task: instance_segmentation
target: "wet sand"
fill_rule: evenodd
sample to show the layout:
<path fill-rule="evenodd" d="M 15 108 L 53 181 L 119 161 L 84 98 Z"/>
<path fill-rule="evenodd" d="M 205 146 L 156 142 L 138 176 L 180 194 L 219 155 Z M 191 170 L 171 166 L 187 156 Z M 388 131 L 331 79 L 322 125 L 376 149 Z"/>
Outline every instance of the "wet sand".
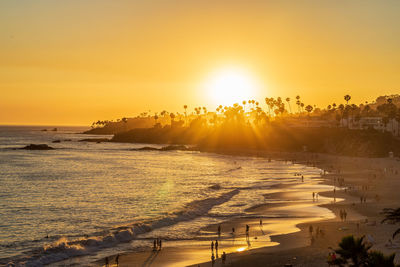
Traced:
<path fill-rule="evenodd" d="M 339 241 L 342 237 L 351 234 L 360 235 L 369 235 L 374 243 L 373 249 L 380 250 L 386 253 L 400 252 L 400 248 L 389 248 L 384 246 L 392 234 L 400 225 L 380 224 L 383 216 L 379 213 L 383 208 L 388 207 L 397 208 L 400 202 L 400 195 L 397 191 L 400 185 L 400 162 L 395 159 L 379 159 L 340 157 L 327 155 L 304 153 L 272 153 L 257 155 L 284 160 L 294 160 L 299 163 L 314 165 L 329 172 L 324 176 L 324 184 L 331 185 L 338 185 L 339 179 L 344 181 L 342 185 L 336 189 L 335 195 L 332 190 L 321 193 L 315 211 L 328 209 L 338 216 L 322 220 L 316 216 L 300 216 L 304 205 L 309 205 L 313 198 L 308 197 L 291 205 L 284 203 L 260 205 L 250 210 L 260 214 L 268 215 L 268 209 L 293 208 L 299 212 L 299 218 L 287 218 L 290 223 L 278 227 L 272 223 L 260 226 L 258 218 L 244 218 L 236 219 L 222 223 L 222 235 L 220 243 L 219 255 L 223 250 L 228 254 L 225 266 L 283 266 L 288 263 L 297 266 L 327 266 L 326 259 L 332 248 L 336 248 Z M 165 241 L 166 247 L 159 252 L 150 251 L 138 253 L 129 253 L 120 256 L 120 266 L 222 266 L 220 254 L 214 265 L 209 261 L 211 257 L 210 240 L 201 241 L 197 240 L 170 244 Z M 275 198 L 290 199 L 297 196 L 293 192 L 269 193 L 266 198 Z M 345 209 L 348 215 L 346 221 L 342 222 L 338 215 L 340 209 Z M 249 246 L 245 236 L 245 224 L 250 226 Z M 203 230 L 216 233 L 217 225 L 211 225 Z M 360 204 L 360 196 L 366 196 L 368 202 Z M 315 235 L 316 228 L 323 230 L 323 235 Z M 235 241 L 231 233 L 232 226 L 236 228 Z M 312 234 L 308 231 L 311 224 L 314 230 Z M 111 257 L 109 263 L 115 263 Z M 399 255 L 396 259 L 399 263 Z"/>

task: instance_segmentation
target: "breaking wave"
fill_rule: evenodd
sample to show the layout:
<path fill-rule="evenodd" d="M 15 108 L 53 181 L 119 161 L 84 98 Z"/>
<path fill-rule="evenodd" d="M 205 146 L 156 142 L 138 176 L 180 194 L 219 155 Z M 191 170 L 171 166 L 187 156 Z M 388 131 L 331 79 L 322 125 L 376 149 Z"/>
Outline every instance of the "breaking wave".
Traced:
<path fill-rule="evenodd" d="M 136 223 L 115 228 L 105 231 L 100 234 L 72 239 L 65 237 L 61 237 L 55 241 L 45 245 L 30 252 L 28 256 L 23 256 L 16 259 L 0 259 L 0 264 L 7 264 L 11 266 L 15 265 L 32 266 L 40 266 L 64 260 L 73 257 L 87 255 L 95 253 L 102 249 L 116 246 L 116 245 L 129 242 L 135 239 L 138 235 L 149 232 L 156 229 L 172 225 L 180 222 L 192 220 L 200 216 L 207 214 L 214 206 L 222 204 L 228 201 L 240 191 L 236 189 L 228 192 L 224 193 L 217 197 L 212 197 L 200 200 L 193 201 L 189 203 L 180 211 L 170 213 L 165 216 L 155 220 L 146 222 Z"/>

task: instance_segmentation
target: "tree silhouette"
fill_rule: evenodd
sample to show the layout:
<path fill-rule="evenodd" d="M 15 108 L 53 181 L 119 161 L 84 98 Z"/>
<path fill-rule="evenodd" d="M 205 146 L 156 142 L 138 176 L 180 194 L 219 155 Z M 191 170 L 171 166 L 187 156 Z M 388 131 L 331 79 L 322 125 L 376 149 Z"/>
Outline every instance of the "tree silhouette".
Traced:
<path fill-rule="evenodd" d="M 175 114 L 173 113 L 168 114 L 170 115 L 171 121 L 171 126 L 172 126 L 175 116 Z"/>
<path fill-rule="evenodd" d="M 384 214 L 385 218 L 380 222 L 382 223 L 386 222 L 393 223 L 399 223 L 400 221 L 400 208 L 395 209 L 391 208 L 386 208 L 380 213 Z M 400 232 L 400 228 L 394 232 L 392 237 L 395 238 L 395 236 L 399 234 Z"/>
<path fill-rule="evenodd" d="M 292 112 L 290 103 L 290 99 L 288 96 L 286 99 L 286 103 L 287 101 L 289 108 L 291 114 Z"/>
<path fill-rule="evenodd" d="M 188 106 L 186 105 L 183 106 L 183 107 L 185 111 L 184 110 L 185 119 L 185 123 L 187 126 L 187 110 Z"/>
<path fill-rule="evenodd" d="M 337 260 L 337 264 L 340 266 L 352 266 L 356 267 L 367 266 L 368 260 L 368 251 L 371 246 L 367 245 L 363 242 L 364 236 L 360 238 L 356 238 L 352 235 L 343 238 L 339 244 L 339 249 L 334 251 L 340 256 Z"/>
<path fill-rule="evenodd" d="M 157 121 L 159 117 L 158 116 L 157 114 L 154 115 L 155 125 L 157 125 Z"/>
<path fill-rule="evenodd" d="M 313 108 L 311 105 L 307 105 L 305 108 L 305 109 L 308 113 L 308 115 L 312 112 Z"/>
<path fill-rule="evenodd" d="M 347 94 L 347 95 L 344 96 L 344 100 L 346 101 L 347 105 L 348 105 L 349 100 L 350 102 L 351 96 Z"/>

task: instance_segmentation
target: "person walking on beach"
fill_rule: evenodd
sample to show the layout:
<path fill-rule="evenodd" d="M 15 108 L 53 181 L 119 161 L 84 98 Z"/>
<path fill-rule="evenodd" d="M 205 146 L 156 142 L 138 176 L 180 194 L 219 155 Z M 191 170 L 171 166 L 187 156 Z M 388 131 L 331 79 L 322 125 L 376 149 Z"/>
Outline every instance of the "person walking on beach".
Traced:
<path fill-rule="evenodd" d="M 216 253 L 218 256 L 218 241 L 216 240 L 215 243 L 215 247 Z"/>
<path fill-rule="evenodd" d="M 153 244 L 153 251 L 156 251 L 157 249 L 157 241 L 158 240 L 154 239 Z"/>
<path fill-rule="evenodd" d="M 160 238 L 158 241 L 158 250 L 161 250 L 162 246 L 162 241 Z"/>
<path fill-rule="evenodd" d="M 301 179 L 301 181 L 304 182 L 304 176 L 302 174 Z"/>
<path fill-rule="evenodd" d="M 260 227 L 264 226 L 263 225 L 263 222 L 261 218 L 260 220 Z"/>
<path fill-rule="evenodd" d="M 222 259 L 221 260 L 223 265 L 225 265 L 226 259 L 226 254 L 224 251 L 222 254 Z"/>
<path fill-rule="evenodd" d="M 246 238 L 249 238 L 249 225 L 246 224 Z"/>
<path fill-rule="evenodd" d="M 312 192 L 312 197 L 314 202 L 315 196 L 315 192 Z"/>
<path fill-rule="evenodd" d="M 211 245 L 211 249 L 213 252 L 214 248 L 214 242 L 212 240 Z"/>
<path fill-rule="evenodd" d="M 115 259 L 115 262 L 117 266 L 118 267 L 119 265 L 119 255 L 118 253 Z"/>
<path fill-rule="evenodd" d="M 236 234 L 235 233 L 235 229 L 236 228 L 232 227 L 232 235 Z"/>

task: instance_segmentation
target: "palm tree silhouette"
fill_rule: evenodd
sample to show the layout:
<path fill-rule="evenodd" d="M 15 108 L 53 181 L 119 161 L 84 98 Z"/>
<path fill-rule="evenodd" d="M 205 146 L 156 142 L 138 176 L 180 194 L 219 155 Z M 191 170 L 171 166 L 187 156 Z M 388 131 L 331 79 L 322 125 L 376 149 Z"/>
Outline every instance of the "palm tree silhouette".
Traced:
<path fill-rule="evenodd" d="M 386 222 L 395 223 L 399 223 L 400 221 L 400 208 L 395 209 L 391 208 L 384 208 L 382 212 L 385 216 L 385 218 L 380 222 L 382 223 Z M 394 232 L 392 237 L 394 238 L 396 235 L 400 233 L 400 228 Z"/>
<path fill-rule="evenodd" d="M 185 119 L 185 123 L 187 126 L 187 107 L 189 106 L 185 105 L 183 106 L 185 111 L 184 110 Z"/>
<path fill-rule="evenodd" d="M 351 96 L 347 94 L 347 95 L 344 96 L 344 101 L 345 99 L 347 106 L 349 101 L 350 101 L 351 97 Z"/>
<path fill-rule="evenodd" d="M 363 242 L 364 236 L 360 238 L 356 238 L 352 235 L 343 238 L 339 244 L 339 249 L 334 251 L 340 256 L 337 260 L 337 265 L 342 266 L 367 266 L 368 260 L 368 251 L 372 246 L 367 245 Z"/>
<path fill-rule="evenodd" d="M 154 115 L 155 125 L 157 125 L 157 121 L 159 117 L 158 117 L 157 113 Z"/>
<path fill-rule="evenodd" d="M 171 126 L 172 126 L 175 116 L 175 114 L 173 113 L 168 114 L 170 115 L 171 121 Z"/>
<path fill-rule="evenodd" d="M 290 99 L 288 96 L 286 99 L 286 103 L 287 101 L 289 108 L 291 114 L 292 112 L 290 103 Z"/>

